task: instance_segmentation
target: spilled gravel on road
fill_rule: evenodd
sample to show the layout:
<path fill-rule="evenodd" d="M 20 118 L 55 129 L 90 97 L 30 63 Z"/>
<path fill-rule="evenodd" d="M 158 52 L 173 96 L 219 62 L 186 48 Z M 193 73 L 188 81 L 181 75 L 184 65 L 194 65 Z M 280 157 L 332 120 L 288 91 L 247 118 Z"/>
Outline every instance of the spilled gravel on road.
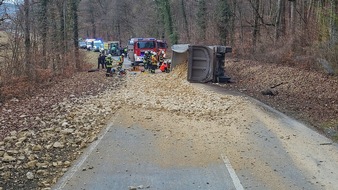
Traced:
<path fill-rule="evenodd" d="M 120 115 L 124 115 L 119 121 L 127 126 L 140 122 L 146 128 L 153 131 L 157 138 L 158 149 L 162 152 L 162 159 L 156 160 L 159 165 L 166 166 L 171 163 L 168 159 L 177 160 L 175 163 L 185 166 L 201 166 L 210 164 L 216 160 L 220 161 L 221 154 L 227 154 L 233 162 L 235 168 L 249 174 L 245 179 L 255 178 L 261 185 L 271 189 L 297 189 L 303 187 L 302 180 L 308 184 L 304 187 L 318 188 L 325 187 L 329 189 L 335 186 L 337 179 L 334 175 L 334 171 L 330 168 L 336 168 L 337 152 L 328 147 L 320 147 L 321 137 L 315 138 L 310 130 L 298 123 L 294 123 L 290 120 L 282 121 L 266 113 L 265 109 L 250 102 L 246 98 L 224 94 L 216 93 L 198 85 L 192 84 L 186 81 L 186 65 L 180 65 L 173 73 L 152 75 L 145 73 L 129 78 L 126 87 L 113 96 L 118 99 L 120 96 L 122 102 Z M 307 171 L 295 178 L 290 176 L 286 178 L 284 170 L 294 164 L 300 171 Z M 324 160 L 323 154 L 328 156 L 327 163 L 318 167 L 313 159 Z M 262 146 L 267 147 L 271 146 L 271 149 L 262 150 Z M 290 180 L 295 183 L 289 184 Z M 314 149 L 320 151 L 310 151 Z"/>
<path fill-rule="evenodd" d="M 23 124 L 29 126 L 31 121 L 34 121 L 34 128 L 25 128 L 11 131 L 0 143 L 0 156 L 1 160 L 0 185 L 3 189 L 19 189 L 25 187 L 32 189 L 50 189 L 69 168 L 73 162 L 91 142 L 95 141 L 102 129 L 106 127 L 106 123 L 109 118 L 113 117 L 116 112 L 122 108 L 129 108 L 135 110 L 152 110 L 156 112 L 186 117 L 194 121 L 212 121 L 228 123 L 234 122 L 230 115 L 234 109 L 238 109 L 242 103 L 241 98 L 234 98 L 230 96 L 216 94 L 195 87 L 186 81 L 186 66 L 181 66 L 171 73 L 158 73 L 154 75 L 143 73 L 135 75 L 131 73 L 123 78 L 117 77 L 111 78 L 112 84 L 108 86 L 106 90 L 96 95 L 90 95 L 79 97 L 73 95 L 51 106 L 43 116 L 26 119 Z M 187 130 L 183 125 L 182 130 Z"/>
<path fill-rule="evenodd" d="M 111 78 L 112 84 L 104 91 L 96 95 L 81 97 L 74 97 L 51 106 L 51 113 L 49 118 L 36 118 L 43 125 L 49 126 L 42 130 L 34 129 L 25 129 L 18 131 L 13 131 L 0 142 L 1 173 L 0 180 L 0 189 L 21 189 L 25 187 L 32 189 L 50 189 L 69 168 L 89 144 L 97 139 L 99 134 L 106 126 L 109 119 L 117 114 L 122 116 L 117 121 L 129 126 L 136 122 L 153 131 L 158 137 L 156 143 L 164 158 L 155 161 L 162 166 L 169 166 L 166 158 L 174 159 L 182 165 L 205 165 L 215 161 L 221 161 L 221 154 L 227 154 L 237 169 L 245 169 L 267 175 L 255 176 L 267 187 L 285 189 L 289 187 L 278 172 L 258 160 L 254 161 L 245 153 L 258 151 L 260 147 L 250 141 L 249 135 L 257 132 L 251 131 L 251 127 L 257 119 L 256 114 L 263 114 L 262 110 L 252 107 L 250 102 L 242 97 L 220 94 L 197 86 L 186 81 L 187 65 L 179 65 L 172 73 L 158 73 L 154 74 L 129 72 L 127 76 Z M 173 156 L 173 147 L 181 147 L 179 154 Z M 202 158 L 197 155 L 210 155 Z M 315 179 L 308 180 L 316 183 Z M 282 130 L 282 126 L 277 128 Z"/>

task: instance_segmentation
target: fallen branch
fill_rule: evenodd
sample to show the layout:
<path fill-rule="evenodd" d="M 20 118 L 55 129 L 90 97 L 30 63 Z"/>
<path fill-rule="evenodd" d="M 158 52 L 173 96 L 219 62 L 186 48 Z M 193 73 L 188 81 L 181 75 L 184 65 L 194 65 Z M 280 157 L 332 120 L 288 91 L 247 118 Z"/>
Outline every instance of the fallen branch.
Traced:
<path fill-rule="evenodd" d="M 100 70 L 98 69 L 90 69 L 92 70 L 88 70 L 88 72 L 95 72 Z"/>
<path fill-rule="evenodd" d="M 320 145 L 332 145 L 332 143 L 320 143 Z"/>
<path fill-rule="evenodd" d="M 278 84 L 270 87 L 271 88 L 275 88 L 281 85 L 286 84 L 288 83 L 286 82 L 282 82 Z"/>

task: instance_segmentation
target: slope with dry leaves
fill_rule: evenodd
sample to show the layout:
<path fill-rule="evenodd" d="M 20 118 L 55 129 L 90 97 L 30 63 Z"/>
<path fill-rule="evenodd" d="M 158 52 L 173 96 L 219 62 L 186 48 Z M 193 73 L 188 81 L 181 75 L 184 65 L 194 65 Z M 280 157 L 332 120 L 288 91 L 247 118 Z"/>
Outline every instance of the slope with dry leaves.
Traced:
<path fill-rule="evenodd" d="M 242 60 L 228 59 L 225 68 L 227 74 L 231 77 L 234 83 L 221 85 L 226 88 L 240 91 L 261 101 L 269 105 L 314 127 L 328 136 L 334 139 L 338 140 L 338 81 L 336 77 L 311 69 L 304 69 L 297 67 L 293 67 L 282 65 L 272 64 L 268 64 L 247 60 Z M 271 90 L 273 94 L 267 95 L 262 95 L 265 90 Z"/>

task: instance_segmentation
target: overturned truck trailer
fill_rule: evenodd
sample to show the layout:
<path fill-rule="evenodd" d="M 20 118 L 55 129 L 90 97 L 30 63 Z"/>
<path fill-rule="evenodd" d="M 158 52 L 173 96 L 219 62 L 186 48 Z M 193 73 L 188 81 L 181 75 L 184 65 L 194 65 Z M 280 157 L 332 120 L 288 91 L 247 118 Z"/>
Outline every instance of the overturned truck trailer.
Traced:
<path fill-rule="evenodd" d="M 225 54 L 232 51 L 232 47 L 222 46 L 205 46 L 197 45 L 181 44 L 177 44 L 172 46 L 172 51 L 173 51 L 171 67 L 173 68 L 177 65 L 184 62 L 188 61 L 188 71 L 187 80 L 190 82 L 197 82 L 206 83 L 206 82 L 223 83 L 227 82 L 231 79 L 229 77 L 225 76 L 224 72 Z"/>

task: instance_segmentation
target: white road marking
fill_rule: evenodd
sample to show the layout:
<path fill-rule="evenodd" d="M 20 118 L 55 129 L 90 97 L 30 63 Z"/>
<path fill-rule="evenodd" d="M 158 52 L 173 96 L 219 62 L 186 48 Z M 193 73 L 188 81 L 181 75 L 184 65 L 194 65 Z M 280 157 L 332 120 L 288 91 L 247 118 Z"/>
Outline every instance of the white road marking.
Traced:
<path fill-rule="evenodd" d="M 81 157 L 77 163 L 73 166 L 71 170 L 64 175 L 60 180 L 60 186 L 59 184 L 56 188 L 55 186 L 55 190 L 61 190 L 65 187 L 67 183 L 79 169 L 85 161 L 90 155 L 97 146 L 102 140 L 103 138 L 106 134 L 111 128 L 115 122 L 115 120 L 112 122 L 111 122 L 102 135 L 95 141 L 91 144 L 89 148 Z M 117 118 L 116 116 L 115 118 Z"/>
<path fill-rule="evenodd" d="M 244 190 L 244 189 L 238 177 L 229 160 L 226 155 L 222 154 L 221 155 L 221 156 L 226 167 L 232 179 L 234 185 L 236 189 L 237 190 Z"/>

